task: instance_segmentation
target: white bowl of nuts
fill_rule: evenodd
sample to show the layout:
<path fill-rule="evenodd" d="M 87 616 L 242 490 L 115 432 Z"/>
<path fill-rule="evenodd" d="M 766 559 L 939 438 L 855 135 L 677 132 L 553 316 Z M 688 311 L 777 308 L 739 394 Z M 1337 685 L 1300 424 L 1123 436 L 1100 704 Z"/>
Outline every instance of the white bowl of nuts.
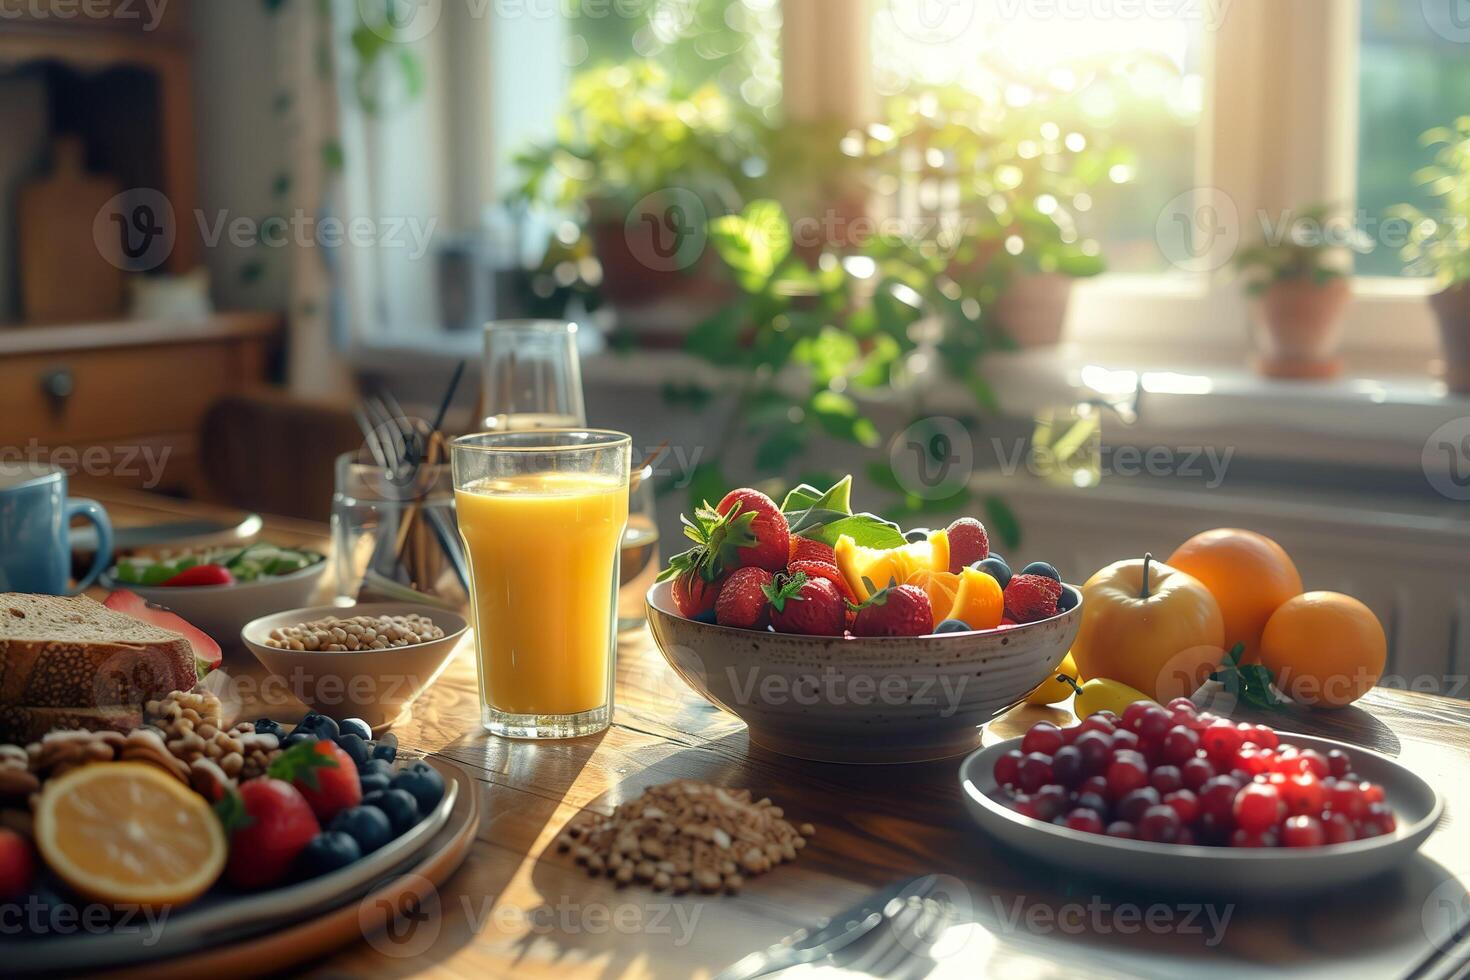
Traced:
<path fill-rule="evenodd" d="M 353 717 L 364 719 L 375 730 L 392 724 L 430 686 L 446 666 L 466 634 L 467 621 L 461 616 L 438 607 L 400 603 L 369 603 L 345 607 L 324 606 L 287 611 L 255 619 L 241 630 L 241 639 L 286 691 L 315 711 L 338 720 Z"/>

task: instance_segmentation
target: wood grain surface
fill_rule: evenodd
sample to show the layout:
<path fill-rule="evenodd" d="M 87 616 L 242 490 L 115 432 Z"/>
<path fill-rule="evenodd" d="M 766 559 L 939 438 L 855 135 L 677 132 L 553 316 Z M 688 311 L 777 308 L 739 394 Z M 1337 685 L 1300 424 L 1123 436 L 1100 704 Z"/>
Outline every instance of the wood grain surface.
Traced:
<path fill-rule="evenodd" d="M 427 906 L 432 909 L 398 945 L 378 938 L 344 947 L 312 968 L 314 977 L 709 977 L 740 957 L 844 910 L 871 891 L 902 877 L 941 872 L 965 917 L 929 958 L 908 965 L 908 976 L 1100 977 L 1259 976 L 1355 977 L 1446 976 L 1466 969 L 1470 920 L 1470 852 L 1461 815 L 1470 811 L 1470 704 L 1425 694 L 1374 690 L 1357 705 L 1334 712 L 1292 710 L 1269 719 L 1276 727 L 1342 739 L 1397 757 L 1438 788 L 1446 800 L 1445 817 L 1420 854 L 1394 874 L 1326 895 L 1273 904 L 1211 899 L 1198 882 L 1182 882 L 1178 895 L 1134 891 L 1032 863 L 991 840 L 970 821 L 959 798 L 956 760 L 901 766 L 849 766 L 806 763 L 769 753 L 749 744 L 742 722 L 698 699 L 666 666 L 643 629 L 620 643 L 615 723 L 600 736 L 543 744 L 496 739 L 479 730 L 476 676 L 469 643 L 396 731 L 403 744 L 464 766 L 478 783 L 484 820 L 469 860 Z M 794 819 L 813 822 L 818 831 L 798 861 L 750 882 L 739 897 L 673 897 L 588 877 L 552 844 L 567 821 L 586 807 L 605 812 L 651 785 L 684 776 L 767 794 Z M 135 496 L 108 500 L 118 524 L 178 517 L 197 508 Z M 1070 720 L 1069 711 L 1023 707 L 987 726 L 987 742 L 1015 736 L 1036 719 Z M 240 651 L 230 652 L 226 669 L 249 678 L 260 673 Z M 281 525 L 274 538 L 310 542 L 312 525 Z M 273 706 L 279 718 L 301 707 Z"/>

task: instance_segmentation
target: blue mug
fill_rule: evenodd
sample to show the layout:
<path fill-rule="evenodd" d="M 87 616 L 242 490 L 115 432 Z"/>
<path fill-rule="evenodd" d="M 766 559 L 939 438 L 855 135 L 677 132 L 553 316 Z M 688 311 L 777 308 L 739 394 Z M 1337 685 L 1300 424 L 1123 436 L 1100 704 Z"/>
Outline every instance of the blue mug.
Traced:
<path fill-rule="evenodd" d="M 0 591 L 62 595 L 75 594 L 90 586 L 112 560 L 112 527 L 102 506 L 92 500 L 67 497 L 67 473 L 53 466 L 0 465 Z M 71 555 L 69 528 L 72 518 L 80 516 L 96 525 L 98 547 L 91 568 L 73 589 L 70 585 Z"/>

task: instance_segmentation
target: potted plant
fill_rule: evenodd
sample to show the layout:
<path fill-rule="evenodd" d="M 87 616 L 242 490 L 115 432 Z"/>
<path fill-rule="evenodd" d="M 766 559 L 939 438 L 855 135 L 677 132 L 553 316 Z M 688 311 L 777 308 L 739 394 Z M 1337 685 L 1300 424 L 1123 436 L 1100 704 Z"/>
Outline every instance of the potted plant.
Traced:
<path fill-rule="evenodd" d="M 579 73 L 572 83 L 565 116 L 558 122 L 556 140 L 530 147 L 514 159 L 522 180 L 510 196 L 514 204 L 538 206 L 575 218 L 601 266 L 600 294 L 627 319 L 645 326 L 667 312 L 685 325 L 728 300 L 733 293 L 717 259 L 705 248 L 707 221 L 739 210 L 750 187 L 750 160 L 760 157 L 761 123 L 709 83 L 687 92 L 678 89 L 658 64 L 637 60 Z"/>
<path fill-rule="evenodd" d="M 1074 279 L 1099 275 L 1106 267 L 1098 243 L 1080 232 L 1076 211 L 1090 189 L 1104 180 L 1123 181 L 1131 171 L 1131 154 L 1124 146 L 1108 145 L 1100 134 L 1064 129 L 1054 120 L 1067 114 L 1060 98 L 1048 98 L 1022 109 L 998 99 L 980 99 L 960 89 L 945 89 L 896 98 L 889 106 L 890 141 L 877 149 L 902 170 L 908 160 L 922 161 L 917 181 L 941 184 L 954 199 L 950 215 L 934 215 L 951 254 L 945 272 L 983 304 L 995 325 L 1021 347 L 1055 344 L 1060 338 Z"/>
<path fill-rule="evenodd" d="M 1429 302 L 1436 315 L 1441 333 L 1444 380 L 1451 391 L 1470 394 L 1470 116 L 1461 116 L 1452 127 L 1439 127 L 1422 134 L 1421 143 L 1427 147 L 1440 147 L 1432 164 L 1415 173 L 1415 181 L 1440 201 L 1441 208 L 1432 214 L 1407 203 L 1391 210 L 1389 214 L 1409 222 L 1409 238 L 1401 252 L 1412 274 L 1432 274 L 1441 290 L 1430 296 Z"/>
<path fill-rule="evenodd" d="M 1302 210 L 1261 242 L 1239 252 L 1234 263 L 1245 279 L 1247 292 L 1253 297 L 1252 313 L 1258 369 L 1267 376 L 1289 378 L 1333 378 L 1342 372 L 1340 349 L 1345 311 L 1351 299 L 1348 248 L 1363 250 L 1366 246 L 1360 233 L 1353 229 L 1334 234 L 1333 209 L 1325 204 Z"/>

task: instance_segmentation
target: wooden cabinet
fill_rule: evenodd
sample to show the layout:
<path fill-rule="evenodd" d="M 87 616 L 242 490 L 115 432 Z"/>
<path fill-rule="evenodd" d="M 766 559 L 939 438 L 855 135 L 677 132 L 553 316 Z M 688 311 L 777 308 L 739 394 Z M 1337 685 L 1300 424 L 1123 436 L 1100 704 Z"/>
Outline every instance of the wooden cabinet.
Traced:
<path fill-rule="evenodd" d="M 0 328 L 0 464 L 21 457 L 50 460 L 85 475 L 136 488 L 191 492 L 198 491 L 199 428 L 209 406 L 222 397 L 266 382 L 268 351 L 279 333 L 280 319 L 272 314 L 234 313 L 191 322 L 124 322 L 81 326 Z"/>

